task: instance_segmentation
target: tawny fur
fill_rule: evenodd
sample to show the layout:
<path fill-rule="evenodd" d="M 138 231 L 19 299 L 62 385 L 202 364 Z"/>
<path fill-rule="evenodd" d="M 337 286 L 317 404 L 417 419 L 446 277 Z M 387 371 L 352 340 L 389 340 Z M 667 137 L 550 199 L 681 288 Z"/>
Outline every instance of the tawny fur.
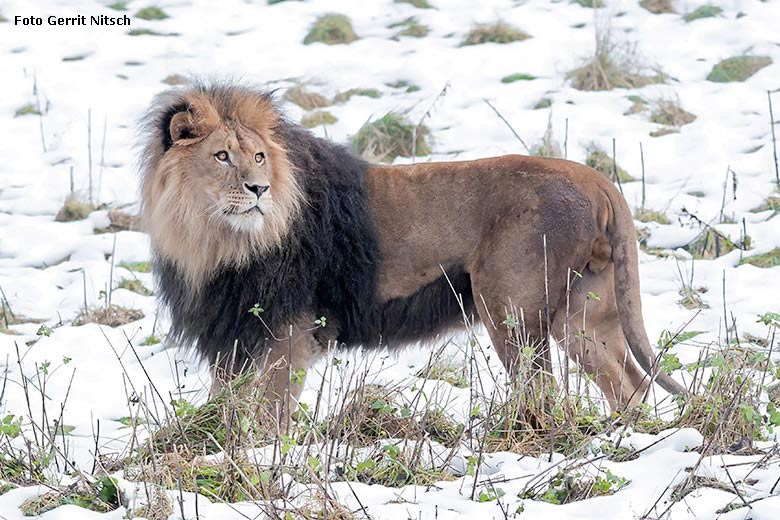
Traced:
<path fill-rule="evenodd" d="M 230 85 L 194 88 L 163 97 L 152 111 L 149 142 L 144 152 L 143 217 L 155 251 L 156 267 L 163 278 L 163 299 L 171 306 L 176 334 L 215 359 L 236 345 L 262 368 L 270 358 L 286 370 L 306 369 L 330 342 L 369 346 L 429 338 L 461 320 L 457 292 L 466 312 L 476 314 L 485 325 L 498 354 L 511 373 L 519 351 L 506 324 L 508 313 L 523 311 L 525 335 L 544 352 L 549 334 L 568 346 L 569 354 L 591 374 L 613 408 L 638 403 L 649 386 L 648 372 L 668 391 L 685 391 L 672 378 L 657 370 L 642 319 L 635 234 L 630 210 L 613 185 L 594 169 L 568 161 L 511 155 L 474 161 L 372 167 L 335 144 L 319 139 L 282 117 L 268 94 Z M 268 154 L 268 167 L 273 204 L 259 232 L 237 232 L 218 214 L 209 214 L 207 202 L 223 195 L 224 186 L 216 182 L 215 136 L 228 147 L 243 135 L 248 143 L 257 135 Z M 267 330 L 248 325 L 247 307 L 255 297 L 266 306 Z M 334 317 L 323 331 L 313 326 L 315 317 Z M 277 376 L 276 394 L 282 396 L 290 378 Z M 246 284 L 268 294 L 246 294 Z M 223 327 L 236 337 L 214 337 Z M 214 304 L 231 309 L 215 315 Z M 630 357 L 626 345 L 643 369 Z"/>

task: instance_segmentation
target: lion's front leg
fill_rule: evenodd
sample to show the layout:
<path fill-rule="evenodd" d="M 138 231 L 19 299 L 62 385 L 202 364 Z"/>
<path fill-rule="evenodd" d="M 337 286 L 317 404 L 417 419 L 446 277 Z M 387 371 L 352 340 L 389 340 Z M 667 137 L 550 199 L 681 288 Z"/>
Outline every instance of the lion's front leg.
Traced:
<path fill-rule="evenodd" d="M 311 319 L 305 317 L 295 321 L 293 325 L 275 332 L 272 339 L 265 339 L 256 347 L 251 360 L 238 367 L 233 363 L 221 363 L 212 367 L 212 385 L 210 394 L 211 398 L 229 389 L 242 399 L 255 399 L 264 406 L 257 412 L 266 415 L 265 419 L 280 426 L 280 431 L 286 431 L 289 427 L 289 422 L 303 388 L 306 372 L 311 364 L 322 354 L 323 350 L 315 335 L 318 325 Z"/>

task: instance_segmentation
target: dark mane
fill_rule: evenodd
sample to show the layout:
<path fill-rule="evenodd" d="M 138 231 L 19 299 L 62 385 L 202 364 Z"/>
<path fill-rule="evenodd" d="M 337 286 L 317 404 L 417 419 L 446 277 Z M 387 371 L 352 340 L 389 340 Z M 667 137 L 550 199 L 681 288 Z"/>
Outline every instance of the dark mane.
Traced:
<path fill-rule="evenodd" d="M 237 366 L 257 357 L 273 341 L 269 330 L 279 334 L 304 313 L 317 318 L 325 315 L 327 324 L 322 334 L 349 345 L 361 344 L 370 347 L 395 341 L 406 342 L 427 338 L 441 329 L 460 322 L 461 309 L 449 283 L 461 294 L 467 312 L 474 311 L 469 278 L 458 265 L 448 269 L 449 282 L 444 276 L 411 296 L 378 305 L 375 300 L 380 259 L 377 232 L 374 227 L 366 193 L 365 174 L 369 164 L 345 147 L 317 137 L 281 116 L 273 132 L 276 140 L 284 147 L 305 198 L 301 214 L 291 224 L 283 246 L 258 256 L 240 267 L 222 267 L 199 287 L 188 286 L 172 262 L 156 254 L 154 261 L 161 299 L 172 313 L 171 339 L 195 346 L 200 354 L 213 363 L 217 358 L 224 359 L 237 345 Z M 221 101 L 248 90 L 242 88 L 220 85 L 195 87 Z M 170 121 L 171 107 L 162 107 L 159 122 Z M 263 309 L 259 320 L 248 311 L 256 304 Z M 227 103 L 218 103 L 218 110 Z"/>

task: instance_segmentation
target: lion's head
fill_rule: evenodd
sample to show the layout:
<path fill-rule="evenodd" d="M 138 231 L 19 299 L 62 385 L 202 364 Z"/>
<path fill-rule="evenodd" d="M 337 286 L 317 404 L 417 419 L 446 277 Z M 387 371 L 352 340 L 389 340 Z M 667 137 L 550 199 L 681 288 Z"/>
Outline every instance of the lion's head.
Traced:
<path fill-rule="evenodd" d="M 228 85 L 208 86 L 197 85 L 180 91 L 168 92 L 159 97 L 149 117 L 149 133 L 143 155 L 142 214 L 145 228 L 150 234 L 156 253 L 175 264 L 191 282 L 197 282 L 222 265 L 240 265 L 258 253 L 280 245 L 292 220 L 298 212 L 303 198 L 286 152 L 275 133 L 280 117 L 269 94 Z"/>

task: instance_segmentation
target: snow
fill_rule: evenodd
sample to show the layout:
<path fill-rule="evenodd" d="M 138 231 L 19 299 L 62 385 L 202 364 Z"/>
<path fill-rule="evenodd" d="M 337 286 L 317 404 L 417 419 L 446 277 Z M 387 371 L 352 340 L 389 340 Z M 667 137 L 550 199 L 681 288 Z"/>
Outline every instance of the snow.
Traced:
<path fill-rule="evenodd" d="M 740 265 L 739 250 L 712 260 L 694 260 L 682 249 L 701 229 L 684 216 L 683 208 L 738 241 L 744 221 L 752 242 L 748 256 L 780 248 L 780 220 L 770 212 L 750 213 L 773 191 L 774 170 L 766 92 L 780 88 L 779 4 L 776 0 L 718 0 L 722 15 L 686 23 L 679 14 L 652 15 L 632 0 L 606 0 L 607 8 L 594 10 L 560 0 L 433 0 L 436 9 L 419 9 L 389 0 L 304 0 L 268 5 L 263 1 L 166 0 L 158 3 L 171 17 L 149 23 L 133 17 L 131 28 L 149 28 L 175 36 L 128 36 L 122 27 L 15 27 L 14 16 L 121 14 L 94 0 L 4 0 L 0 36 L 4 94 L 0 100 L 0 285 L 14 313 L 31 321 L 10 327 L 18 334 L 0 334 L 0 363 L 8 376 L 0 402 L 0 418 L 9 414 L 25 418 L 25 431 L 45 412 L 74 428 L 65 438 L 69 458 L 85 472 L 91 469 L 97 443 L 100 454 L 123 453 L 131 431 L 117 420 L 137 413 L 132 397 L 142 395 L 162 406 L 171 395 L 203 403 L 210 383 L 208 368 L 173 346 L 142 344 L 149 335 L 164 335 L 168 321 L 153 299 L 122 289 L 112 290 L 112 302 L 144 311 L 145 318 L 117 328 L 70 323 L 84 307 L 102 305 L 101 291 L 123 279 L 136 279 L 153 288 L 153 274 L 130 271 L 119 264 L 149 260 L 149 241 L 142 232 L 93 233 L 109 224 L 105 207 L 81 221 L 62 223 L 53 220 L 72 187 L 82 198 L 88 195 L 90 163 L 89 131 L 95 202 L 131 212 L 138 210 L 138 126 L 153 96 L 167 88 L 161 81 L 170 73 L 234 79 L 282 90 L 300 81 L 329 96 L 351 88 L 377 88 L 383 95 L 377 99 L 355 96 L 347 103 L 328 108 L 339 120 L 327 128 L 328 137 L 343 142 L 367 120 L 391 110 L 407 111 L 413 122 L 425 117 L 434 137 L 434 155 L 416 160 L 454 160 L 523 152 L 523 148 L 483 100 L 489 100 L 530 146 L 539 142 L 550 120 L 556 140 L 563 144 L 565 127 L 569 159 L 583 161 L 591 141 L 610 151 L 615 137 L 618 162 L 636 177 L 642 169 L 639 146 L 643 143 L 648 208 L 665 212 L 671 224 L 639 224 L 650 231 L 647 247 L 664 249 L 667 257 L 640 253 L 644 316 L 651 341 L 684 326 L 705 333 L 672 348 L 683 363 L 696 362 L 703 347 L 723 337 L 724 307 L 741 332 L 765 338 L 769 330 L 756 318 L 767 311 L 779 312 L 780 269 Z M 650 434 L 633 433 L 625 443 L 643 452 L 638 459 L 621 463 L 600 460 L 591 464 L 631 481 L 618 493 L 560 506 L 517 497 L 530 482 L 551 477 L 564 457 L 540 458 L 505 452 L 487 454 L 479 470 L 480 485 L 488 478 L 507 493 L 499 501 L 470 501 L 473 475 L 434 485 L 397 488 L 333 481 L 331 493 L 359 517 L 386 518 L 492 518 L 531 517 L 624 519 L 659 515 L 669 506 L 667 518 L 775 519 L 780 513 L 780 462 L 735 455 L 705 457 L 695 472 L 725 482 L 753 479 L 740 487 L 751 508 L 717 512 L 742 500 L 724 489 L 699 488 L 672 506 L 669 492 L 699 460 L 700 432 L 687 429 Z M 640 56 L 672 77 L 668 84 L 598 92 L 576 91 L 565 76 L 593 51 L 595 26 L 608 23 L 616 40 L 636 44 Z M 356 372 L 365 371 L 373 383 L 401 388 L 408 397 L 424 382 L 415 375 L 430 359 L 430 349 L 413 346 L 397 354 L 352 352 L 336 354 Z M 648 112 L 628 115 L 629 95 L 676 100 L 698 118 L 679 132 L 654 139 L 647 134 L 660 127 L 649 121 Z M 217 504 L 195 494 L 171 491 L 175 517 L 196 518 L 252 518 L 263 512 L 258 503 Z M 328 11 L 348 14 L 360 39 L 349 45 L 301 44 L 312 20 Z M 704 79 L 718 60 L 746 53 L 771 56 L 774 62 L 743 83 L 712 83 Z M 473 23 L 500 20 L 521 28 L 533 37 L 521 43 L 458 46 Z M 332 378 L 324 393 L 330 406 L 345 398 L 350 378 L 328 369 L 329 357 L 310 369 L 302 402 L 313 402 L 325 373 Z M 424 388 L 460 421 L 468 420 L 471 391 L 431 379 Z M 21 519 L 20 504 L 47 490 L 32 486 L 0 494 L 0 517 Z M 45 519 L 125 518 L 125 507 L 103 515 L 70 505 L 43 514 Z M 396 31 L 386 26 L 412 16 L 432 28 L 428 37 L 391 39 Z M 698 312 L 679 306 L 681 285 L 690 278 L 709 307 Z M 501 372 L 485 334 L 478 335 L 483 369 Z M 625 198 L 634 209 L 641 204 L 641 184 L 624 183 Z M 28 406 L 22 382 L 38 387 L 47 364 L 45 396 L 33 391 Z M 450 462 L 456 474 L 465 474 L 469 451 L 462 451 Z M 46 115 L 14 116 L 27 103 L 40 104 Z M 535 80 L 504 84 L 499 79 L 517 72 L 535 75 Z M 128 497 L 144 494 L 142 486 L 117 477 Z M 453 360 L 464 359 L 463 339 L 444 349 Z M 688 13 L 706 1 L 674 1 L 678 13 Z M 401 79 L 421 86 L 415 93 L 386 86 Z M 552 99 L 552 109 L 532 109 L 543 96 Z M 284 107 L 293 119 L 304 111 L 288 102 Z M 51 336 L 37 336 L 41 322 L 53 329 Z M 481 392 L 489 398 L 493 384 L 487 376 Z M 148 4 L 133 0 L 127 15 Z M 687 382 L 691 376 L 679 370 L 674 377 Z M 775 98 L 775 119 L 780 113 L 780 95 Z M 735 224 L 719 224 L 721 212 Z M 737 175 L 735 192 L 728 169 Z"/>

